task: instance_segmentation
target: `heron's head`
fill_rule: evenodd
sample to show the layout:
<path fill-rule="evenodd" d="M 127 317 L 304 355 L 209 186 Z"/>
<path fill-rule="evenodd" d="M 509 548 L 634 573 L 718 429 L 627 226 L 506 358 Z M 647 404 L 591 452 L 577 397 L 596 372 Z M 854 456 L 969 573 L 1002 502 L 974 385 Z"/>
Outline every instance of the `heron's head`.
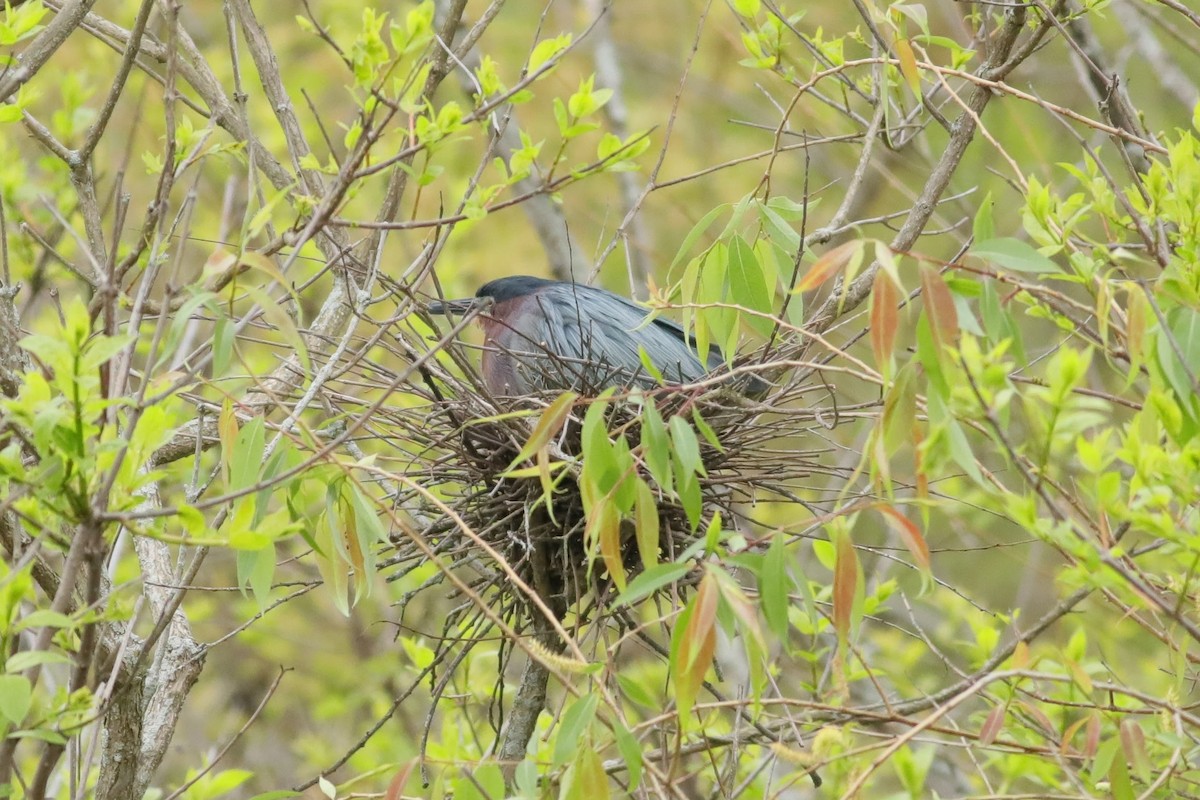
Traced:
<path fill-rule="evenodd" d="M 554 281 L 524 275 L 502 278 L 488 282 L 479 288 L 475 297 L 451 300 L 436 300 L 429 303 L 426 309 L 433 314 L 443 314 L 460 315 L 475 311 L 485 311 L 510 301 L 533 295 L 548 286 L 554 284 Z"/>

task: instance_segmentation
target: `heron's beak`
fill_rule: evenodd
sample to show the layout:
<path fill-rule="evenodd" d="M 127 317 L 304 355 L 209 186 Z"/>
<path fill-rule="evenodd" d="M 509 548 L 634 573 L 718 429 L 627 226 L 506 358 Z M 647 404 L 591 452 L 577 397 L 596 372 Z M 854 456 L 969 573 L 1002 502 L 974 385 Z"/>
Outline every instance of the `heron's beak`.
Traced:
<path fill-rule="evenodd" d="M 471 311 L 484 306 L 483 300 L 488 298 L 469 298 L 450 300 L 435 300 L 428 303 L 427 309 L 430 314 L 464 315 Z"/>

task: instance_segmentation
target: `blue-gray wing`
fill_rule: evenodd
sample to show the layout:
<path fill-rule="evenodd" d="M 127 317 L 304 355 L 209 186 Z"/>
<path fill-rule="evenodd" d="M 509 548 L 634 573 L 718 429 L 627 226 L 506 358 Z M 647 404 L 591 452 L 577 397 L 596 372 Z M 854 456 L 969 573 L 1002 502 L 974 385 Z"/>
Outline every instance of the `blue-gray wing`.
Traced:
<path fill-rule="evenodd" d="M 638 385 L 649 388 L 657 382 L 644 368 L 639 350 L 643 349 L 668 383 L 689 383 L 701 379 L 708 371 L 688 344 L 682 328 L 666 320 L 657 319 L 649 324 L 644 324 L 648 311 L 623 298 L 591 287 L 563 284 L 539 293 L 544 328 L 541 332 L 548 350 L 564 357 L 569 373 L 583 381 L 587 388 Z"/>

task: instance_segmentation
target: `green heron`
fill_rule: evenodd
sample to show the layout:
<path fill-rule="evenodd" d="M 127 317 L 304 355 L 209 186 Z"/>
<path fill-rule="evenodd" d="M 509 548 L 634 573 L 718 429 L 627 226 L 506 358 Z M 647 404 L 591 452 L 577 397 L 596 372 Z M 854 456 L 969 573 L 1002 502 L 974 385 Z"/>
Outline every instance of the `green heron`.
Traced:
<path fill-rule="evenodd" d="M 658 316 L 648 321 L 650 311 L 612 292 L 582 284 L 515 275 L 489 282 L 480 287 L 474 298 L 431 302 L 427 308 L 433 314 L 479 312 L 485 340 L 481 368 L 485 385 L 496 395 L 524 395 L 539 391 L 574 391 L 589 394 L 611 387 L 649 389 L 659 385 L 659 379 L 648 373 L 642 358 L 642 352 L 668 385 L 698 382 L 724 363 L 718 352 L 711 350 L 702 364 L 682 326 Z M 762 396 L 770 385 L 752 374 L 741 381 L 738 389 L 750 396 Z"/>

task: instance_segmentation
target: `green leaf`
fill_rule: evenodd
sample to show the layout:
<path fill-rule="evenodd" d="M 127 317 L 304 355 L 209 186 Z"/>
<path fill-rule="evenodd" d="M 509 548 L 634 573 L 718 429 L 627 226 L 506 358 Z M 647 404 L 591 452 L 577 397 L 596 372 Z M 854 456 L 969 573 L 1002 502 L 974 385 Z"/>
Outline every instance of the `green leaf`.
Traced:
<path fill-rule="evenodd" d="M 695 425 L 707 442 L 715 449 L 719 452 L 724 452 L 725 450 L 716 433 L 703 417 L 698 406 L 693 408 L 692 418 Z"/>
<path fill-rule="evenodd" d="M 701 520 L 703 508 L 703 500 L 697 476 L 692 472 L 688 472 L 677 479 L 677 493 L 681 504 L 685 511 L 691 531 L 695 533 L 698 529 Z"/>
<path fill-rule="evenodd" d="M 713 514 L 706 529 L 704 540 L 706 554 L 710 555 L 717 553 L 718 547 L 722 539 L 723 530 L 721 513 L 718 509 Z"/>
<path fill-rule="evenodd" d="M 993 211 L 994 203 L 990 191 L 984 198 L 979 207 L 973 221 L 973 240 L 978 243 L 987 242 L 993 239 L 995 230 L 993 218 Z"/>
<path fill-rule="evenodd" d="M 251 771 L 239 769 L 230 769 L 205 777 L 202 782 L 204 790 L 203 794 L 207 798 L 214 798 L 231 791 L 244 783 L 254 775 Z"/>
<path fill-rule="evenodd" d="M 357 570 L 356 602 L 359 595 L 368 596 L 372 587 L 375 568 L 375 554 L 377 545 L 387 540 L 387 532 L 380 519 L 377 510 L 358 485 L 348 481 L 347 485 L 350 502 L 353 507 L 356 525 L 355 530 L 358 547 L 363 554 L 362 564 L 356 564 Z"/>
<path fill-rule="evenodd" d="M 294 181 L 287 185 L 273 191 L 268 197 L 263 205 L 250 219 L 246 225 L 242 235 L 244 239 L 252 238 L 258 235 L 271 219 L 272 214 L 277 207 L 286 200 L 291 192 L 296 186 L 298 182 Z"/>
<path fill-rule="evenodd" d="M 707 474 L 701 458 L 699 444 L 694 430 L 682 416 L 673 416 L 669 423 L 673 453 L 683 472 L 703 475 Z"/>
<path fill-rule="evenodd" d="M 524 462 L 548 444 L 550 440 L 561 430 L 573 409 L 574 402 L 579 396 L 573 392 L 565 392 L 558 397 L 542 412 L 527 441 L 509 466 L 510 469 Z"/>
<path fill-rule="evenodd" d="M 661 588 L 677 581 L 690 572 L 693 568 L 691 564 L 663 563 L 647 569 L 630 581 L 624 591 L 619 594 L 614 602 L 614 606 L 631 605 L 652 594 Z"/>
<path fill-rule="evenodd" d="M 730 204 L 721 204 L 709 211 L 695 224 L 682 241 L 675 257 L 670 266 L 669 270 L 673 270 L 688 254 L 700 236 L 704 234 L 717 218 L 729 208 Z"/>
<path fill-rule="evenodd" d="M 937 392 L 939 396 L 945 398 L 949 397 L 950 389 L 948 381 L 942 366 L 943 351 L 939 348 L 934 338 L 928 316 L 923 314 L 919 317 L 916 328 L 917 354 L 917 361 L 924 367 L 929 386 Z"/>
<path fill-rule="evenodd" d="M 887 455 L 892 456 L 906 443 L 912 440 L 913 427 L 916 423 L 917 369 L 910 361 L 903 366 L 897 375 L 894 383 L 885 396 L 881 422 L 883 430 L 884 444 Z"/>
<path fill-rule="evenodd" d="M 263 463 L 264 432 L 264 419 L 260 416 L 256 416 L 239 430 L 230 457 L 230 490 L 235 491 L 247 488 L 257 483 Z"/>
<path fill-rule="evenodd" d="M 562 52 L 571 44 L 572 38 L 571 34 L 564 34 L 552 39 L 543 40 L 536 45 L 530 55 L 527 67 L 529 73 L 535 73 L 551 60 Z"/>
<path fill-rule="evenodd" d="M 259 305 L 266 320 L 279 330 L 287 343 L 291 345 L 305 373 L 309 373 L 313 370 L 307 347 L 303 338 L 300 334 L 295 322 L 280 303 L 276 302 L 272 296 L 258 287 L 246 285 L 241 287 L 244 292 Z"/>
<path fill-rule="evenodd" d="M 578 758 L 567 770 L 563 779 L 559 800 L 607 800 L 610 796 L 607 776 L 599 757 L 588 742 L 580 753 Z"/>
<path fill-rule="evenodd" d="M 24 349 L 31 353 L 56 372 L 69 368 L 73 358 L 72 352 L 68 344 L 59 337 L 37 334 L 32 334 L 21 339 L 18 344 Z"/>
<path fill-rule="evenodd" d="M 71 658 L 65 654 L 58 651 L 32 651 L 21 651 L 12 655 L 4 665 L 5 672 L 12 674 L 20 673 L 31 667 L 49 664 L 71 664 Z"/>
<path fill-rule="evenodd" d="M 766 204 L 759 204 L 757 208 L 760 217 L 770 237 L 771 243 L 789 253 L 795 253 L 801 248 L 802 240 L 799 234 L 776 208 L 774 202 L 777 198 L 773 198 Z M 759 244 L 764 243 L 761 239 Z"/>
<path fill-rule="evenodd" d="M 32 704 L 32 687 L 28 679 L 19 675 L 0 675 L 0 715 L 15 725 L 20 723 L 26 716 Z"/>
<path fill-rule="evenodd" d="M 728 271 L 728 249 L 723 243 L 717 243 L 708 251 L 698 275 L 696 303 L 705 304 L 727 303 Z M 703 362 L 708 359 L 710 342 L 714 340 L 721 345 L 737 330 L 737 311 L 731 308 L 714 307 L 697 309 L 694 334 L 697 353 Z"/>
<path fill-rule="evenodd" d="M 791 580 L 787 571 L 787 552 L 782 531 L 776 531 L 762 563 L 759 578 L 760 601 L 767 624 L 780 642 L 787 643 L 789 624 L 788 619 L 789 597 Z"/>
<path fill-rule="evenodd" d="M 643 566 L 648 569 L 654 567 L 658 560 L 660 529 L 658 510 L 654 495 L 648 484 L 639 477 L 636 481 L 635 520 L 636 540 L 639 553 Z"/>
<path fill-rule="evenodd" d="M 504 786 L 504 778 L 499 765 L 492 763 L 484 763 L 477 767 L 472 776 L 474 785 L 481 790 L 483 800 L 493 800 L 506 797 Z"/>
<path fill-rule="evenodd" d="M 66 745 L 67 739 L 57 732 L 43 728 L 37 728 L 28 730 L 18 730 L 8 734 L 8 738 L 17 739 L 32 739 L 46 742 L 58 745 Z"/>
<path fill-rule="evenodd" d="M 727 278 L 729 282 L 730 293 L 734 303 L 750 310 L 769 314 L 771 310 L 771 300 L 765 278 L 763 269 L 749 244 L 740 236 L 734 236 L 729 244 Z M 764 336 L 769 336 L 773 322 L 769 317 L 747 314 L 744 318 L 749 326 Z M 732 357 L 733 352 L 726 352 L 727 357 Z"/>
<path fill-rule="evenodd" d="M 621 477 L 617 460 L 617 449 L 609 439 L 605 421 L 607 400 L 615 390 L 609 389 L 590 404 L 585 414 L 581 435 L 582 443 L 583 466 L 580 478 L 580 489 L 585 511 L 590 514 L 592 510 L 613 488 Z"/>
<path fill-rule="evenodd" d="M 998 238 L 978 242 L 970 249 L 970 255 L 995 263 L 1011 271 L 1027 273 L 1061 273 L 1062 271 L 1055 263 L 1028 243 L 1012 238 Z"/>
<path fill-rule="evenodd" d="M 80 369 L 81 373 L 92 371 L 108 361 L 123 350 L 133 341 L 134 337 L 128 335 L 116 336 L 98 335 L 89 340 L 83 352 Z"/>
<path fill-rule="evenodd" d="M 643 756 L 641 747 L 637 740 L 618 718 L 613 725 L 613 731 L 618 749 L 628 771 L 628 791 L 632 793 L 640 783 L 643 767 Z"/>
<path fill-rule="evenodd" d="M 575 756 L 579 749 L 579 745 L 595 716 L 600 697 L 598 693 L 594 692 L 578 698 L 563 713 L 555 740 L 555 746 L 553 756 L 553 764 L 555 768 L 563 766 Z"/>
<path fill-rule="evenodd" d="M 1167 316 L 1169 335 L 1159 330 L 1157 347 L 1158 359 L 1168 383 L 1185 404 L 1191 405 L 1191 400 L 1195 397 L 1196 391 L 1193 379 L 1200 378 L 1200 313 L 1187 307 L 1179 307 L 1171 311 Z"/>
<path fill-rule="evenodd" d="M 1122 754 L 1118 754 L 1113 760 L 1108 774 L 1113 800 L 1134 800 L 1136 795 L 1132 783 L 1126 761 Z"/>
<path fill-rule="evenodd" d="M 38 627 L 44 627 L 64 629 L 73 627 L 76 623 L 71 617 L 48 609 L 37 609 L 26 615 L 14 626 L 14 630 L 20 631 Z"/>
<path fill-rule="evenodd" d="M 987 486 L 985 482 L 961 425 L 956 420 L 950 419 L 946 425 L 946 429 L 952 457 L 957 464 L 964 469 L 968 476 L 980 486 Z"/>
<path fill-rule="evenodd" d="M 213 377 L 217 378 L 226 376 L 233 353 L 234 341 L 234 327 L 230 322 L 227 315 L 223 313 L 218 317 L 215 325 L 212 344 L 213 362 Z"/>
<path fill-rule="evenodd" d="M 257 550 L 238 550 L 236 554 L 236 564 L 238 585 L 242 587 L 248 586 L 261 611 L 267 607 L 276 563 L 275 547 L 272 543 Z"/>

